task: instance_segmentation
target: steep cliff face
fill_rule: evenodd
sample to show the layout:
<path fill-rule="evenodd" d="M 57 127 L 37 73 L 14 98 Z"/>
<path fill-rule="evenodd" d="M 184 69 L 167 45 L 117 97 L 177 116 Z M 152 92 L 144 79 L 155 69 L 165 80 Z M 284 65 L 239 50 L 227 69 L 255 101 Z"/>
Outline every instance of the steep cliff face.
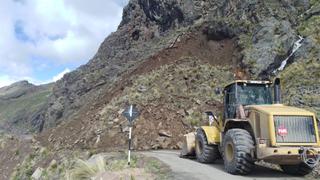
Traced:
<path fill-rule="evenodd" d="M 310 30 L 312 23 L 317 22 L 319 11 L 319 3 L 315 1 L 288 1 L 284 0 L 278 1 L 245 1 L 229 0 L 225 1 L 177 0 L 131 0 L 124 10 L 123 19 L 116 32 L 107 37 L 100 47 L 97 53 L 87 64 L 68 74 L 61 80 L 57 82 L 53 90 L 53 94 L 45 111 L 45 127 L 53 127 L 65 120 L 72 119 L 78 116 L 80 112 L 89 112 L 94 108 L 108 104 L 115 94 L 117 87 L 125 82 L 130 84 L 129 76 L 139 73 L 141 66 L 152 66 L 146 62 L 157 54 L 167 49 L 176 48 L 181 39 L 188 39 L 190 33 L 195 35 L 195 39 L 205 37 L 204 44 L 211 41 L 232 40 L 237 53 L 232 50 L 233 57 L 229 65 L 232 66 L 233 71 L 239 70 L 244 73 L 242 77 L 264 79 L 283 73 L 273 71 L 280 67 L 283 60 L 291 53 L 295 43 L 301 35 L 305 37 L 302 47 L 288 61 L 288 65 L 294 62 L 312 58 L 319 58 L 318 41 L 319 35 L 317 29 Z M 182 56 L 199 56 L 191 52 L 187 54 Z M 163 65 L 171 61 L 167 60 Z"/>

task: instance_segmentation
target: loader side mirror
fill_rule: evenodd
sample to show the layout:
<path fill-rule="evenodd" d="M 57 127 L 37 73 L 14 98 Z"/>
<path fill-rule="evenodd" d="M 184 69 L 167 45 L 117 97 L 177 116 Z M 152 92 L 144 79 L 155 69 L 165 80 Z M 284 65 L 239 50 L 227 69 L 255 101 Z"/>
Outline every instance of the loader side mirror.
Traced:
<path fill-rule="evenodd" d="M 214 90 L 216 95 L 222 95 L 223 93 L 221 92 L 223 92 L 221 88 L 215 88 L 215 90 Z"/>
<path fill-rule="evenodd" d="M 276 78 L 274 84 L 274 103 L 276 104 L 280 104 L 281 102 L 281 85 L 280 78 Z"/>
<path fill-rule="evenodd" d="M 211 126 L 215 120 L 218 120 L 217 116 L 211 111 L 206 111 L 208 112 L 205 112 L 208 117 L 209 121 L 209 125 Z"/>

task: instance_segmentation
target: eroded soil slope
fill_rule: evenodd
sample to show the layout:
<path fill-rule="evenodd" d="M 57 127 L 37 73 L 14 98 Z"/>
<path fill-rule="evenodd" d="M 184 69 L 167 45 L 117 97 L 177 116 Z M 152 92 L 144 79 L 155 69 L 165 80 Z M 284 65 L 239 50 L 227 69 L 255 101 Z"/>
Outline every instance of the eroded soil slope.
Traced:
<path fill-rule="evenodd" d="M 141 116 L 137 122 L 134 132 L 134 148 L 139 149 L 154 149 L 163 148 L 178 149 L 181 144 L 181 140 L 184 133 L 193 130 L 193 127 L 206 122 L 206 118 L 202 113 L 207 110 L 216 110 L 221 109 L 221 97 L 214 94 L 214 89 L 218 87 L 223 87 L 225 84 L 233 79 L 233 72 L 236 71 L 237 49 L 232 39 L 228 39 L 220 41 L 209 40 L 203 32 L 193 32 L 178 37 L 174 44 L 166 49 L 147 59 L 135 70 L 129 72 L 123 76 L 121 81 L 118 81 L 116 86 L 107 93 L 97 102 L 91 106 L 90 111 L 84 114 L 80 114 L 73 120 L 63 123 L 56 128 L 43 133 L 38 137 L 46 144 L 51 145 L 55 148 L 73 148 L 77 147 L 86 148 L 96 148 L 106 150 L 115 150 L 120 149 L 126 146 L 126 132 L 127 121 L 121 116 L 121 112 L 126 105 L 130 103 L 137 104 L 141 112 Z"/>

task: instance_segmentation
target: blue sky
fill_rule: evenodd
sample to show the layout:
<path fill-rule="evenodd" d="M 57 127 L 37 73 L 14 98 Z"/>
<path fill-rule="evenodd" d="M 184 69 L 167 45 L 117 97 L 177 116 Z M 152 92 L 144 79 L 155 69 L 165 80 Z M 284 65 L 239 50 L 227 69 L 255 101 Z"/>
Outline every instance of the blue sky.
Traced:
<path fill-rule="evenodd" d="M 8 85 L 16 81 L 23 80 L 27 80 L 35 84 L 41 84 L 55 81 L 61 78 L 64 74 L 73 70 L 85 63 L 94 56 L 100 44 L 111 32 L 115 31 L 121 20 L 123 7 L 128 3 L 128 0 L 92 0 L 88 1 L 72 0 L 0 0 L 0 20 L 1 24 L 0 33 L 0 87 Z"/>

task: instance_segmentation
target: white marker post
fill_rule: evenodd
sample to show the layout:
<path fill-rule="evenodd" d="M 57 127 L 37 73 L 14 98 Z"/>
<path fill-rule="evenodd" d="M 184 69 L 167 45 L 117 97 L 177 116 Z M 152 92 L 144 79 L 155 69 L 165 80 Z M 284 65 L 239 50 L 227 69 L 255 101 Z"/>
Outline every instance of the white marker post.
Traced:
<path fill-rule="evenodd" d="M 128 157 L 128 165 L 130 165 L 131 161 L 131 140 L 132 128 L 130 125 L 129 130 L 129 142 Z"/>
<path fill-rule="evenodd" d="M 129 129 L 129 141 L 128 156 L 128 165 L 130 165 L 131 161 L 131 143 L 132 129 L 132 122 L 131 124 L 132 120 L 132 111 L 133 107 L 131 104 L 129 111 L 129 119 L 130 117 L 129 124 L 130 122 Z"/>
<path fill-rule="evenodd" d="M 131 161 L 131 155 L 132 133 L 133 122 L 139 115 L 139 113 L 136 107 L 132 105 L 128 106 L 130 107 L 127 107 L 123 113 L 124 117 L 125 116 L 129 122 L 129 139 L 128 156 L 128 165 L 130 165 Z"/>

